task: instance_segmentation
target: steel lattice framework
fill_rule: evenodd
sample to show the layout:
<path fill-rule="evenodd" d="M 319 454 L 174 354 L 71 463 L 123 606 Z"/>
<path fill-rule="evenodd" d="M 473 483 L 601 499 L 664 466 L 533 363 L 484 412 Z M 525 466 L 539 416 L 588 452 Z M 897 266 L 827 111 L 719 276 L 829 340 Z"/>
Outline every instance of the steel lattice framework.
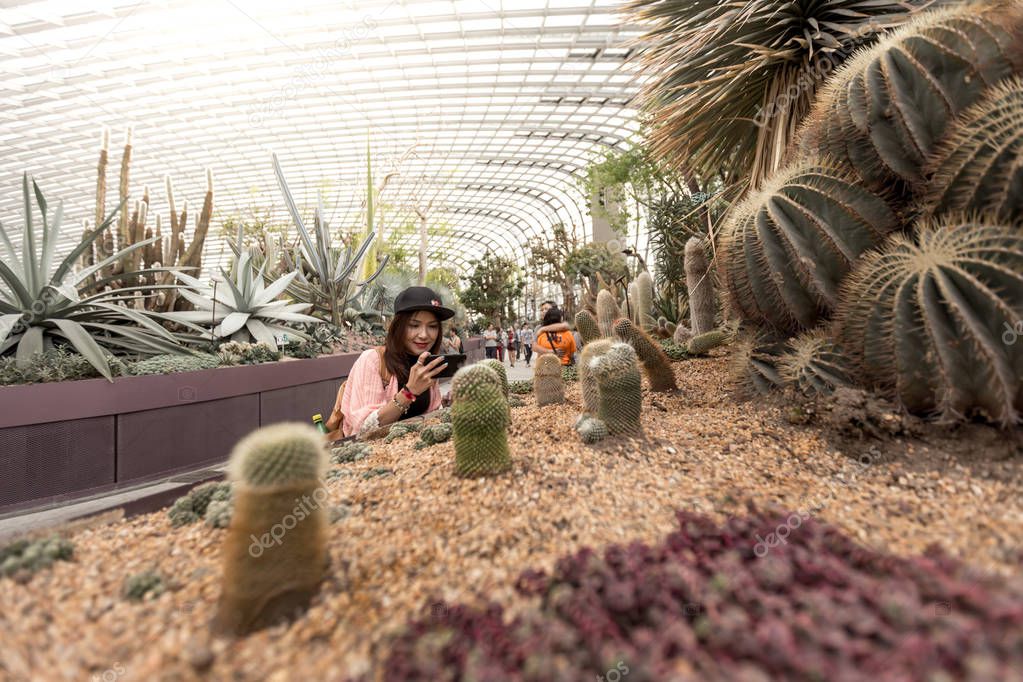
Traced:
<path fill-rule="evenodd" d="M 152 211 L 166 214 L 163 177 L 169 173 L 180 196 L 197 208 L 205 190 L 205 168 L 212 168 L 216 182 L 215 217 L 207 249 L 208 259 L 224 254 L 217 221 L 254 205 L 272 206 L 276 219 L 287 221 L 272 171 L 269 154 L 276 151 L 299 203 L 311 208 L 321 194 L 334 227 L 356 227 L 365 193 L 367 145 L 371 146 L 375 183 L 392 174 L 382 192 L 384 230 L 415 219 L 414 206 L 429 207 L 431 266 L 444 264 L 464 272 L 469 261 L 487 249 L 524 261 L 526 240 L 545 234 L 556 221 L 575 226 L 586 239 L 591 221 L 575 178 L 591 159 L 609 148 L 626 145 L 639 126 L 631 102 L 640 85 L 623 65 L 640 30 L 623 24 L 615 2 L 577 0 L 294 2 L 235 0 L 168 0 L 138 3 L 15 0 L 0 3 L 0 219 L 9 225 L 21 219 L 20 173 L 33 173 L 50 199 L 63 198 L 71 229 L 93 213 L 98 146 L 104 126 L 111 132 L 108 208 L 115 203 L 121 130 L 133 127 L 132 192 L 150 186 Z M 419 238 L 412 232 L 395 238 L 414 252 Z"/>

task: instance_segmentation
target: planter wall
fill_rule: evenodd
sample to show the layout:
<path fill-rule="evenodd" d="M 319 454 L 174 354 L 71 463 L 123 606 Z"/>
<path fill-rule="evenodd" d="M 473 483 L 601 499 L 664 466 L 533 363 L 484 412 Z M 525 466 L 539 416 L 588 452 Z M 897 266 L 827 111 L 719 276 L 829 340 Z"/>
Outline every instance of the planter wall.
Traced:
<path fill-rule="evenodd" d="M 329 414 L 339 387 L 360 353 L 339 355 L 165 375 L 116 378 L 112 384 L 102 378 L 49 384 L 0 387 L 0 514 L 45 504 L 54 504 L 223 462 L 239 438 L 263 425 L 284 421 L 309 421 L 314 413 Z M 482 340 L 475 338 L 465 341 L 469 363 L 483 359 Z"/>

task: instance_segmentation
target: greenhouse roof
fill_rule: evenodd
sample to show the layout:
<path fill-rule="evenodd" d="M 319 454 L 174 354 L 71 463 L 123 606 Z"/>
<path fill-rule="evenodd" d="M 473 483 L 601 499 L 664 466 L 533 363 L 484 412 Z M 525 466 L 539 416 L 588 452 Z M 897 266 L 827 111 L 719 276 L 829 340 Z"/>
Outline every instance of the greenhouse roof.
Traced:
<path fill-rule="evenodd" d="M 558 222 L 577 226 L 581 237 L 590 235 L 590 220 L 576 179 L 589 160 L 611 147 L 623 147 L 639 127 L 631 102 L 639 84 L 624 66 L 639 28 L 623 24 L 615 2 L 577 0 L 296 2 L 170 0 L 132 3 L 12 0 L 0 8 L 0 144 L 0 221 L 9 226 L 21 222 L 21 172 L 33 173 L 50 200 L 64 199 L 68 240 L 94 212 L 98 151 L 104 127 L 110 130 L 107 209 L 115 207 L 118 167 L 126 128 L 133 127 L 132 194 L 137 199 L 144 184 L 150 188 L 152 212 L 167 215 L 163 176 L 173 177 L 177 202 L 187 198 L 196 209 L 202 201 L 207 166 L 214 172 L 215 218 L 207 253 L 224 254 L 223 241 L 212 233 L 222 219 L 254 207 L 272 207 L 276 220 L 287 221 L 271 165 L 271 151 L 277 154 L 297 201 L 311 212 L 320 191 L 332 227 L 358 225 L 365 193 L 367 144 L 371 147 L 375 184 L 381 188 L 385 230 L 415 219 L 413 206 L 428 207 L 432 262 L 460 268 L 487 249 L 523 260 L 523 243 Z M 396 237 L 414 248 L 419 238 L 411 233 Z"/>

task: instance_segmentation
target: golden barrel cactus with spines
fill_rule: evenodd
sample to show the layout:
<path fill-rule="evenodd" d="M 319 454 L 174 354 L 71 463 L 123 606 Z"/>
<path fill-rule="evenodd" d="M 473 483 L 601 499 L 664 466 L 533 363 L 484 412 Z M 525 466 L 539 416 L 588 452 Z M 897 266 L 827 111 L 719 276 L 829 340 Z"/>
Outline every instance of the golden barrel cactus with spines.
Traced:
<path fill-rule="evenodd" d="M 729 365 L 730 381 L 740 398 L 749 399 L 767 395 L 781 388 L 784 384 L 778 365 L 782 356 L 787 349 L 784 343 L 763 338 L 753 335 L 748 335 L 738 340 L 730 356 Z"/>
<path fill-rule="evenodd" d="M 803 334 L 789 341 L 787 351 L 778 361 L 778 373 L 783 382 L 801 394 L 809 397 L 828 396 L 838 387 L 848 387 L 853 384 L 848 359 L 826 332 L 820 330 Z"/>

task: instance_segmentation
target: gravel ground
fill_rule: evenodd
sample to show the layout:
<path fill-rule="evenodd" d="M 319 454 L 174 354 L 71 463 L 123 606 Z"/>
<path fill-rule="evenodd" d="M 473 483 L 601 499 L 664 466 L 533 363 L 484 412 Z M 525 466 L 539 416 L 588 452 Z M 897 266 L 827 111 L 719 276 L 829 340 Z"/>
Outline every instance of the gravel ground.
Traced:
<path fill-rule="evenodd" d="M 570 405 L 537 409 L 530 395 L 514 412 L 510 438 L 515 467 L 513 473 L 491 480 L 461 480 L 452 476 L 454 453 L 450 442 L 416 452 L 412 435 L 388 445 L 376 441 L 373 456 L 345 467 L 353 473 L 328 484 L 333 505 L 347 505 L 350 514 L 333 524 L 329 547 L 333 571 L 308 613 L 289 627 L 279 626 L 236 641 L 209 638 L 207 627 L 219 593 L 219 548 L 224 532 L 197 524 L 174 530 L 162 512 L 75 532 L 76 560 L 58 564 L 23 584 L 0 579 L 0 679 L 29 680 L 69 679 L 136 680 L 218 679 L 251 680 L 334 679 L 371 672 L 386 652 L 388 634 L 436 600 L 463 601 L 496 600 L 513 612 L 523 604 L 513 589 L 514 578 L 526 567 L 551 569 L 556 558 L 579 548 L 638 540 L 653 543 L 675 527 L 673 510 L 686 507 L 720 516 L 741 512 L 749 502 L 795 509 L 815 507 L 817 517 L 840 526 L 863 543 L 898 553 L 918 553 L 933 542 L 987 572 L 1020 573 L 1023 530 L 1023 463 L 1018 432 L 1007 434 L 976 425 L 953 431 L 928 426 L 923 437 L 856 441 L 820 427 L 791 425 L 783 417 L 787 405 L 736 402 L 726 391 L 726 358 L 715 357 L 676 364 L 679 395 L 645 395 L 644 437 L 582 447 L 571 428 L 578 411 L 578 386 L 568 389 Z M 152 568 L 169 577 L 170 589 L 139 604 L 119 596 L 125 577 Z M 394 472 L 363 477 L 363 473 L 385 468 Z"/>

